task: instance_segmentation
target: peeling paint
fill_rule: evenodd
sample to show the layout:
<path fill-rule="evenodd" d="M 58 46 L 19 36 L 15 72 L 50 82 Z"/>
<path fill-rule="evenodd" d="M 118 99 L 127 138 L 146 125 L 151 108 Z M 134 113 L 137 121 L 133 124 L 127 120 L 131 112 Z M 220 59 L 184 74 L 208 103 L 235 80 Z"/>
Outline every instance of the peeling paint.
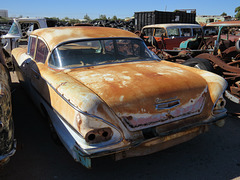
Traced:
<path fill-rule="evenodd" d="M 124 99 L 124 95 L 123 95 L 121 96 L 120 96 L 119 100 L 120 98 L 120 101 L 121 103 Z"/>

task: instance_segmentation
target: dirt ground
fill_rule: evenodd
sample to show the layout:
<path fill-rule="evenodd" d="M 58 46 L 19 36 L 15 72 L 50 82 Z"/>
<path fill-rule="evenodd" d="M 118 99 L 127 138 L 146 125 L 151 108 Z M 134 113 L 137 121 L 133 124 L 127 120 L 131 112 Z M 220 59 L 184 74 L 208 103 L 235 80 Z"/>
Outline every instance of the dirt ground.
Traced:
<path fill-rule="evenodd" d="M 157 179 L 165 179 L 169 180 L 174 179 L 212 179 L 210 180 L 232 179 L 240 177 L 240 121 L 237 117 L 229 116 L 224 127 L 220 128 L 212 126 L 209 131 L 187 142 L 157 153 L 141 157 L 131 158 L 118 161 L 114 161 L 108 158 L 100 158 L 95 160 L 93 169 L 89 170 L 85 168 L 80 164 L 75 162 L 64 147 L 56 144 L 52 140 L 46 120 L 42 118 L 40 114 L 19 84 L 16 79 L 13 79 L 12 91 L 13 107 L 13 116 L 15 124 L 15 136 L 17 140 L 17 151 L 8 164 L 0 169 L 0 180 L 14 180 L 18 179 L 27 180 L 49 180 L 54 179 L 61 180 L 72 179 L 70 180 L 81 179 Z M 240 108 L 234 104 L 228 103 L 227 107 L 229 111 Z"/>

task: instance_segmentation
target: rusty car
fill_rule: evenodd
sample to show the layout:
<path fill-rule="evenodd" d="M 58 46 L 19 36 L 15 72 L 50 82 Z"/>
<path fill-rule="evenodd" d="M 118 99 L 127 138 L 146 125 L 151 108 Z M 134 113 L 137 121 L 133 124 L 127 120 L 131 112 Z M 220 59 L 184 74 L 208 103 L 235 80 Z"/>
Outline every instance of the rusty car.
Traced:
<path fill-rule="evenodd" d="M 211 124 L 224 125 L 226 115 L 225 100 L 222 95 L 228 85 L 223 78 L 213 73 L 166 61 L 160 59 L 147 48 L 143 40 L 135 34 L 124 30 L 105 27 L 83 26 L 58 27 L 39 29 L 32 32 L 29 38 L 28 48 L 19 47 L 12 50 L 12 56 L 15 69 L 20 82 L 26 90 L 45 117 L 50 120 L 51 127 L 53 127 L 62 143 L 75 160 L 87 168 L 91 168 L 93 159 L 105 156 L 110 156 L 118 160 L 130 157 L 147 155 L 187 141 L 206 131 Z"/>
<path fill-rule="evenodd" d="M 6 164 L 10 159 L 10 157 L 14 155 L 16 151 L 16 141 L 14 138 L 14 126 L 12 114 L 12 103 L 11 98 L 10 77 L 9 72 L 8 70 L 5 63 L 2 52 L 0 50 L 0 167 Z"/>
<path fill-rule="evenodd" d="M 194 37 L 198 34 L 202 34 L 202 28 L 199 24 L 179 23 L 171 23 L 167 24 L 156 24 L 144 26 L 141 31 L 141 35 L 147 44 L 155 46 L 159 49 L 163 49 L 172 50 L 179 47 L 180 43 L 190 38 L 190 37 Z"/>

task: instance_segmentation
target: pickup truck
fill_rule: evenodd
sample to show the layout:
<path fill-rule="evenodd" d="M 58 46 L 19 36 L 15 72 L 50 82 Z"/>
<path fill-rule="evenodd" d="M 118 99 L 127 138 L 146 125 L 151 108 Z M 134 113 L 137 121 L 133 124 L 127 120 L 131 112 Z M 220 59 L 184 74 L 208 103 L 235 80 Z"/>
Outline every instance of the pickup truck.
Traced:
<path fill-rule="evenodd" d="M 44 28 L 48 27 L 46 19 L 42 18 L 16 18 L 18 19 L 14 19 L 11 27 L 6 35 L 2 35 L 1 38 L 1 42 L 3 46 L 4 47 L 0 49 L 1 52 L 0 53 L 3 53 L 4 54 L 7 67 L 11 69 L 12 65 L 11 56 L 11 52 L 14 48 L 22 46 L 27 46 L 27 42 L 29 34 L 35 29 Z"/>

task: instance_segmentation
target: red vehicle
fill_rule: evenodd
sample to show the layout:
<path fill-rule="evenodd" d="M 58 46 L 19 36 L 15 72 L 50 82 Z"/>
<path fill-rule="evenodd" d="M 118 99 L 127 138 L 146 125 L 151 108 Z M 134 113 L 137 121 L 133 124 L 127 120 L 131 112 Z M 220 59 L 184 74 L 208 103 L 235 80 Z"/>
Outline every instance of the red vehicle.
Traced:
<path fill-rule="evenodd" d="M 202 27 L 198 24 L 189 24 L 183 23 L 175 24 L 177 23 L 173 23 L 171 24 L 160 24 L 148 25 L 143 27 L 141 33 L 146 42 L 149 43 L 153 44 L 158 49 L 166 49 L 171 50 L 179 47 L 180 43 L 192 37 L 194 37 L 201 34 L 202 32 Z"/>

